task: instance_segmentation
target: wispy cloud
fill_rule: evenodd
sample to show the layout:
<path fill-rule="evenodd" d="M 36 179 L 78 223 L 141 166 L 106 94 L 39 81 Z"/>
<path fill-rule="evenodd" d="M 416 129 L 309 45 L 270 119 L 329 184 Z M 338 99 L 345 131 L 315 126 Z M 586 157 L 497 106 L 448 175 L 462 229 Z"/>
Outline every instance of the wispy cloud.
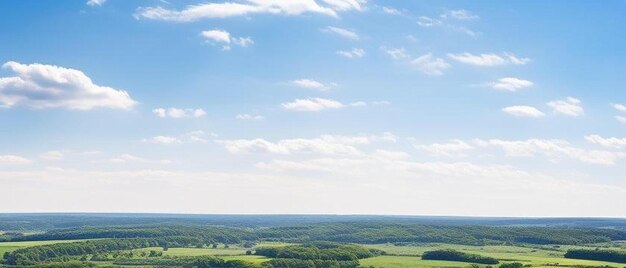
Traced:
<path fill-rule="evenodd" d="M 338 101 L 330 99 L 318 98 L 309 98 L 307 99 L 297 99 L 291 102 L 280 104 L 284 109 L 303 112 L 317 112 L 325 110 L 334 109 L 339 109 L 347 106 Z"/>
<path fill-rule="evenodd" d="M 342 28 L 338 27 L 329 26 L 327 27 L 322 29 L 322 31 L 326 32 L 333 33 L 344 38 L 354 40 L 359 40 L 360 38 L 358 34 L 355 31 Z"/>
<path fill-rule="evenodd" d="M 236 117 L 237 119 L 242 120 L 248 120 L 246 121 L 255 120 L 261 120 L 265 119 L 265 117 L 261 115 L 245 114 L 238 114 Z"/>
<path fill-rule="evenodd" d="M 326 15 L 333 17 L 338 17 L 338 12 L 341 12 L 353 10 L 360 11 L 364 9 L 362 1 L 348 0 L 324 0 L 325 5 L 319 5 L 316 1 L 306 0 L 274 1 L 276 0 L 246 0 L 239 2 L 207 3 L 195 5 L 190 5 L 180 10 L 169 9 L 158 6 L 154 7 L 139 7 L 134 15 L 135 19 L 148 19 L 179 22 L 190 22 L 205 19 L 216 19 L 257 14 L 272 14 L 292 16 L 309 13 Z"/>
<path fill-rule="evenodd" d="M 354 48 L 350 50 L 342 50 L 335 52 L 339 55 L 343 57 L 353 59 L 357 58 L 361 58 L 365 56 L 366 55 L 366 51 L 362 49 L 358 48 Z"/>
<path fill-rule="evenodd" d="M 503 77 L 505 78 L 501 78 L 494 82 L 489 83 L 489 86 L 497 90 L 511 91 L 513 92 L 526 88 L 533 86 L 535 84 L 531 81 L 513 77 Z"/>
<path fill-rule="evenodd" d="M 205 116 L 206 112 L 202 109 L 182 108 L 176 108 L 173 107 L 169 108 L 157 108 L 152 110 L 153 114 L 154 114 L 158 117 L 163 118 L 172 118 L 176 119 L 185 118 L 199 118 Z"/>
<path fill-rule="evenodd" d="M 297 87 L 316 90 L 323 91 L 327 91 L 336 86 L 336 84 L 334 83 L 323 83 L 316 80 L 304 78 L 300 79 L 298 79 L 290 81 L 289 84 L 290 84 Z"/>
<path fill-rule="evenodd" d="M 460 63 L 465 64 L 483 67 L 489 67 L 507 65 L 511 64 L 516 65 L 522 65 L 527 64 L 531 60 L 528 58 L 521 58 L 509 53 L 504 53 L 500 55 L 494 53 L 484 54 L 472 54 L 465 52 L 467 53 L 455 54 L 448 54 L 449 58 Z"/>
<path fill-rule="evenodd" d="M 443 59 L 434 57 L 431 53 L 429 53 L 418 57 L 410 61 L 410 64 L 414 66 L 419 70 L 425 74 L 435 76 L 442 75 L 444 70 L 450 68 L 450 64 Z"/>

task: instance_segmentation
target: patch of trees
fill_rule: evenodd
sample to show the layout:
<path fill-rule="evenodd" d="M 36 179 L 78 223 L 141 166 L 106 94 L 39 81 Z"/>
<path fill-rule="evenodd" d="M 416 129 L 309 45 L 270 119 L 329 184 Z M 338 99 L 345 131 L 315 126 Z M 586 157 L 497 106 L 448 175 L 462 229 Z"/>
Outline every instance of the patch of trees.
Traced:
<path fill-rule="evenodd" d="M 220 258 L 205 256 L 200 257 L 189 257 L 167 258 L 143 259 L 118 259 L 113 262 L 114 265 L 133 266 L 146 266 L 169 267 L 202 268 L 254 268 L 259 266 L 251 263 L 240 260 L 225 260 Z"/>
<path fill-rule="evenodd" d="M 383 252 L 379 250 L 371 250 L 361 246 L 355 245 L 350 245 L 326 242 L 314 242 L 301 245 L 297 245 L 281 247 L 260 247 L 255 249 L 255 254 L 273 259 L 264 263 L 264 266 L 275 268 L 353 268 L 359 266 L 359 259 L 367 258 L 381 255 Z"/>
<path fill-rule="evenodd" d="M 309 243 L 309 244 L 280 247 L 260 247 L 255 249 L 255 255 L 259 255 L 271 258 L 289 259 L 312 260 L 323 260 L 346 261 L 354 261 L 365 258 L 373 257 L 381 254 L 382 252 L 378 250 L 372 250 L 356 245 L 346 245 L 325 243 L 318 246 L 314 243 Z"/>
<path fill-rule="evenodd" d="M 354 268 L 359 267 L 359 262 L 355 260 L 353 261 L 322 260 L 317 259 L 315 260 L 289 259 L 281 258 L 273 259 L 269 261 L 262 264 L 263 267 L 274 268 Z"/>
<path fill-rule="evenodd" d="M 486 264 L 497 264 L 500 262 L 496 259 L 491 257 L 483 256 L 475 254 L 471 254 L 459 251 L 448 249 L 443 250 L 437 250 L 424 252 L 422 255 L 422 260 L 437 260 L 454 261 L 475 263 Z"/>
<path fill-rule="evenodd" d="M 612 262 L 622 263 L 626 263 L 626 251 L 609 250 L 601 249 L 594 249 L 596 250 L 588 249 L 571 249 L 566 252 L 565 257 L 566 258 L 576 259 L 593 260 Z"/>
<path fill-rule="evenodd" d="M 150 247 L 163 247 L 167 246 L 182 247 L 192 245 L 198 242 L 198 238 L 192 237 L 165 237 L 163 238 L 132 238 L 110 239 L 104 239 L 84 241 L 69 243 L 62 243 L 30 247 L 15 250 L 4 254 L 4 263 L 11 265 L 31 265 L 36 263 L 58 258 L 70 256 L 90 255 L 97 256 L 104 253 L 120 250 L 126 250 Z"/>
<path fill-rule="evenodd" d="M 498 267 L 501 268 L 521 268 L 525 266 L 521 263 L 517 262 L 513 262 L 511 263 L 504 263 L 499 265 Z"/>

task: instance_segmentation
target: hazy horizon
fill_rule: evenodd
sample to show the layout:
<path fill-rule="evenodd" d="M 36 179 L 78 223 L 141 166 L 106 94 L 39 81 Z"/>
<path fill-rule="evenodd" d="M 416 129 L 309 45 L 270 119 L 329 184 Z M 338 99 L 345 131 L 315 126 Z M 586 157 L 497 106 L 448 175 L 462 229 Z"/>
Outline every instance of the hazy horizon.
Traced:
<path fill-rule="evenodd" d="M 626 1 L 499 1 L 259 0 L 193 0 L 178 2 L 158 0 L 7 1 L 0 3 L 0 140 L 0 213 L 40 212 L 321 215 L 360 215 L 494 217 L 626 217 L 626 26 Z"/>

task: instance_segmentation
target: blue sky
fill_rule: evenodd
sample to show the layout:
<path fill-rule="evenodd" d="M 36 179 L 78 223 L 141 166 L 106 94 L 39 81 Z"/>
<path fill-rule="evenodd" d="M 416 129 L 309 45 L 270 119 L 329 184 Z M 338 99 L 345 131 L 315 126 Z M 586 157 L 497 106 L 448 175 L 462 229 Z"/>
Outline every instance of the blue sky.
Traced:
<path fill-rule="evenodd" d="M 622 1 L 413 1 L 333 0 L 145 1 L 92 0 L 88 1 L 0 1 L 0 111 L 0 166 L 1 212 L 74 211 L 222 213 L 307 213 L 526 216 L 626 216 L 626 132 L 626 78 L 623 74 L 626 60 L 626 2 Z"/>

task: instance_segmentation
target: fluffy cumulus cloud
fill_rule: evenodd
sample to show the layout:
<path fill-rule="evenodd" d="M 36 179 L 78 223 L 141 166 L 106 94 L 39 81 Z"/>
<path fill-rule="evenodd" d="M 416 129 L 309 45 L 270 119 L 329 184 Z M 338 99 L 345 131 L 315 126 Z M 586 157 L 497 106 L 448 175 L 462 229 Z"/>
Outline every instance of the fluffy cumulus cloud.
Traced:
<path fill-rule="evenodd" d="M 338 101 L 330 99 L 320 98 L 310 98 L 306 99 L 297 99 L 291 102 L 280 104 L 284 109 L 296 111 L 307 112 L 317 112 L 325 110 L 333 109 L 337 109 L 344 108 L 346 105 Z"/>
<path fill-rule="evenodd" d="M 86 3 L 87 5 L 92 6 L 100 6 L 104 4 L 107 0 L 88 0 Z"/>
<path fill-rule="evenodd" d="M 359 40 L 360 38 L 358 34 L 354 31 L 343 28 L 337 27 L 329 26 L 323 29 L 322 30 L 322 31 L 335 34 L 344 38 L 354 40 Z"/>
<path fill-rule="evenodd" d="M 616 137 L 605 138 L 599 135 L 596 134 L 592 135 L 585 136 L 586 140 L 591 143 L 600 145 L 604 147 L 616 149 L 626 149 L 626 138 L 614 138 Z"/>
<path fill-rule="evenodd" d="M 434 57 L 431 53 L 423 55 L 411 60 L 410 64 L 425 74 L 435 76 L 442 75 L 444 71 L 450 67 L 450 64 L 443 59 Z"/>
<path fill-rule="evenodd" d="M 0 77 L 0 106 L 8 107 L 21 106 L 38 109 L 55 108 L 61 108 L 75 110 L 89 110 L 97 108 L 106 108 L 128 110 L 138 103 L 132 99 L 126 91 L 94 84 L 91 79 L 82 72 L 78 70 L 52 65 L 38 64 L 24 64 L 11 61 L 4 64 L 3 68 L 13 72 L 15 76 Z"/>
<path fill-rule="evenodd" d="M 489 86 L 497 90 L 512 91 L 516 91 L 533 86 L 535 84 L 531 81 L 513 77 L 503 77 L 505 78 L 501 78 L 494 82 L 489 83 Z"/>
<path fill-rule="evenodd" d="M 572 97 L 568 97 L 563 100 L 556 100 L 548 102 L 547 105 L 552 108 L 554 113 L 570 116 L 576 117 L 580 116 L 584 114 L 584 110 L 582 106 L 582 102 L 578 99 Z"/>
<path fill-rule="evenodd" d="M 232 44 L 242 47 L 247 47 L 255 42 L 249 37 L 234 37 L 228 32 L 224 30 L 216 29 L 210 30 L 204 31 L 200 34 L 208 43 L 221 45 L 223 50 L 230 50 Z"/>
<path fill-rule="evenodd" d="M 370 144 L 374 142 L 396 142 L 396 136 L 390 133 L 384 133 L 382 135 L 364 136 L 323 135 L 316 138 L 305 138 L 285 139 L 274 142 L 259 138 L 254 139 L 221 140 L 217 142 L 224 146 L 229 152 L 234 154 L 251 153 L 257 152 L 264 153 L 281 154 L 285 155 L 302 153 L 309 154 L 333 155 L 338 154 L 356 155 L 361 153 L 357 146 Z"/>
<path fill-rule="evenodd" d="M 508 114 L 518 117 L 529 117 L 536 118 L 545 116 L 545 114 L 536 108 L 531 106 L 519 105 L 517 106 L 511 106 L 503 108 L 502 111 Z"/>
<path fill-rule="evenodd" d="M 189 22 L 204 19 L 209 19 L 224 18 L 257 14 L 272 14 L 293 16 L 308 13 L 321 14 L 334 17 L 338 17 L 338 12 L 341 12 L 353 10 L 360 11 L 364 9 L 365 1 L 351 0 L 323 0 L 324 4 L 320 4 L 314 0 L 245 0 L 240 2 L 205 3 L 196 5 L 191 5 L 179 10 L 169 9 L 158 6 L 156 7 L 142 7 L 138 8 L 135 14 L 135 18 L 140 19 L 148 19 L 181 22 Z"/>
<path fill-rule="evenodd" d="M 26 158 L 20 156 L 12 155 L 0 155 L 0 165 L 17 165 L 28 164 L 32 162 L 32 161 Z"/>
<path fill-rule="evenodd" d="M 613 104 L 612 107 L 618 111 L 622 112 L 626 112 L 626 105 L 620 104 Z"/>
<path fill-rule="evenodd" d="M 173 107 L 169 108 L 157 108 L 152 110 L 153 114 L 161 118 L 172 118 L 176 119 L 185 118 L 199 118 L 205 116 L 206 112 L 202 109 L 180 108 L 176 108 Z"/>
<path fill-rule="evenodd" d="M 297 87 L 316 90 L 323 91 L 327 91 L 336 86 L 336 84 L 334 83 L 323 83 L 316 80 L 304 78 L 300 79 L 298 79 L 290 81 L 289 80 L 289 84 L 290 84 Z"/>
<path fill-rule="evenodd" d="M 615 118 L 618 122 L 626 124 L 626 117 L 624 116 L 615 116 Z"/>
<path fill-rule="evenodd" d="M 358 48 L 354 48 L 350 50 L 341 50 L 336 52 L 337 54 L 343 57 L 351 59 L 361 58 L 365 56 L 366 55 L 366 51 L 362 49 Z"/>
<path fill-rule="evenodd" d="M 531 60 L 528 58 L 518 57 L 513 54 L 508 53 L 504 53 L 500 55 L 495 53 L 483 54 L 472 54 L 465 52 L 467 53 L 453 54 L 448 54 L 449 58 L 460 63 L 465 64 L 476 66 L 485 67 L 489 67 L 507 65 L 513 64 L 514 65 L 522 65 L 527 64 Z"/>

